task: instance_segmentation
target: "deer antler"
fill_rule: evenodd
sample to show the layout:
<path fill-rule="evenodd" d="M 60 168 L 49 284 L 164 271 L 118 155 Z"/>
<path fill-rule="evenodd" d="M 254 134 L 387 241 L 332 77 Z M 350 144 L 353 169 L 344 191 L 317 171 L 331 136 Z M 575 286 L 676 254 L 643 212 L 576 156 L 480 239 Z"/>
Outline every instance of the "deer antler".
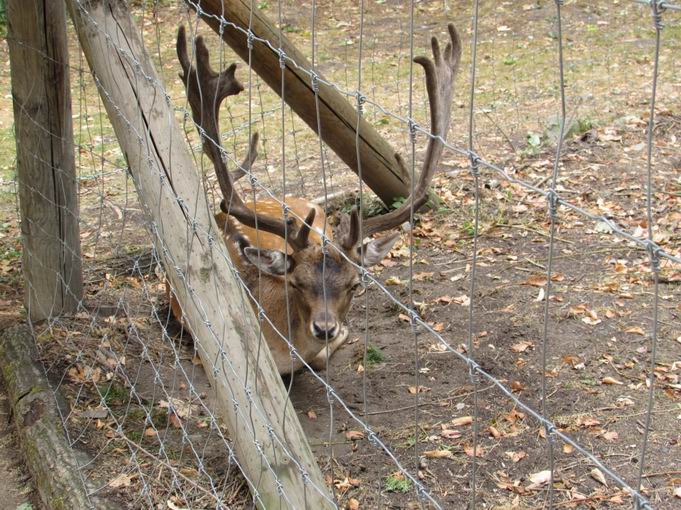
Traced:
<path fill-rule="evenodd" d="M 429 100 L 431 123 L 431 136 L 428 143 L 426 154 L 418 181 L 414 189 L 414 194 L 397 209 L 383 215 L 367 219 L 364 223 L 363 235 L 367 236 L 396 227 L 409 219 L 412 201 L 414 211 L 420 209 L 428 200 L 427 192 L 443 149 L 443 141 L 446 137 L 451 116 L 451 102 L 453 91 L 454 79 L 457 73 L 461 57 L 461 40 L 453 24 L 449 23 L 448 28 L 450 39 L 442 55 L 438 40 L 433 36 L 431 41 L 433 60 L 423 56 L 415 57 L 414 61 L 423 67 L 426 79 L 426 86 Z"/>
<path fill-rule="evenodd" d="M 201 35 L 195 39 L 196 53 L 196 67 L 192 66 L 188 56 L 185 30 L 184 26 L 179 26 L 176 48 L 178 57 L 183 71 L 180 76 L 184 84 L 194 121 L 202 137 L 204 150 L 213 164 L 223 197 L 220 206 L 223 212 L 232 216 L 246 226 L 263 230 L 288 239 L 288 243 L 296 250 L 304 248 L 308 244 L 309 229 L 306 225 L 294 230 L 293 217 L 286 221 L 258 214 L 246 206 L 232 184 L 248 172 L 256 158 L 258 137 L 257 132 L 252 136 L 249 145 L 249 151 L 240 168 L 230 173 L 222 157 L 222 149 L 219 132 L 219 109 L 222 102 L 226 97 L 240 93 L 244 86 L 235 78 L 236 63 L 218 74 L 212 68 L 209 61 L 209 53 Z M 310 226 L 314 219 L 315 211 L 312 208 L 305 221 Z"/>

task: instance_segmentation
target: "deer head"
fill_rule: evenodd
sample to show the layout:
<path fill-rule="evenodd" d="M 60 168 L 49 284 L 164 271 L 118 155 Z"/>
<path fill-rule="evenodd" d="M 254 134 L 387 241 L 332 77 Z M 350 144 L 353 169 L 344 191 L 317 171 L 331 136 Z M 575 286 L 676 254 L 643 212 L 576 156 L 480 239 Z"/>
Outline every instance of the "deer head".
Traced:
<path fill-rule="evenodd" d="M 220 73 L 213 71 L 209 63 L 208 51 L 201 37 L 195 38 L 196 66 L 191 65 L 188 55 L 184 27 L 179 28 L 177 44 L 178 55 L 183 71 L 180 75 L 185 85 L 194 120 L 202 136 L 204 150 L 213 163 L 223 197 L 220 206 L 223 217 L 222 223 L 239 259 L 239 264 L 254 278 L 264 275 L 272 293 L 262 298 L 268 301 L 286 281 L 302 327 L 311 337 L 321 340 L 332 340 L 339 336 L 353 296 L 360 290 L 359 266 L 370 267 L 384 258 L 400 235 L 397 231 L 366 241 L 360 238 L 395 229 L 409 219 L 411 210 L 418 211 L 427 201 L 427 192 L 441 154 L 450 119 L 453 84 L 461 56 L 461 41 L 452 23 L 448 27 L 450 40 L 442 53 L 436 37 L 431 40 L 433 59 L 418 57 L 413 60 L 424 68 L 430 108 L 431 136 L 428 142 L 425 157 L 413 194 L 398 208 L 381 216 L 366 219 L 360 229 L 360 215 L 356 208 L 342 217 L 335 232 L 326 235 L 333 242 L 323 247 L 321 232 L 324 223 L 322 210 L 301 199 L 287 198 L 286 202 L 292 214 L 285 217 L 281 206 L 274 201 L 258 201 L 257 206 L 245 203 L 234 188 L 234 182 L 250 169 L 256 157 L 257 134 L 252 137 L 248 154 L 239 171 L 228 172 L 221 153 L 218 119 L 219 104 L 228 96 L 239 93 L 243 88 L 235 76 L 235 63 Z M 273 315 L 285 313 L 279 305 L 272 305 Z M 260 303 L 267 309 L 269 303 Z"/>

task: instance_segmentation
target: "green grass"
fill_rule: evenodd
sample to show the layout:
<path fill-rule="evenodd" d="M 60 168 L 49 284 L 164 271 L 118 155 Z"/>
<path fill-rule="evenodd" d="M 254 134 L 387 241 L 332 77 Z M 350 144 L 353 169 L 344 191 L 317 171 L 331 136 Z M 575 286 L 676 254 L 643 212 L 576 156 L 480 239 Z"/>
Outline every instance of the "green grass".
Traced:
<path fill-rule="evenodd" d="M 390 492 L 396 492 L 405 493 L 410 491 L 412 484 L 410 480 L 406 478 L 400 473 L 393 473 L 385 478 L 384 485 L 385 491 Z"/>
<path fill-rule="evenodd" d="M 381 349 L 376 346 L 369 344 L 367 348 L 367 355 L 366 353 L 367 361 L 367 367 L 370 368 L 384 362 L 385 358 L 385 355 Z"/>

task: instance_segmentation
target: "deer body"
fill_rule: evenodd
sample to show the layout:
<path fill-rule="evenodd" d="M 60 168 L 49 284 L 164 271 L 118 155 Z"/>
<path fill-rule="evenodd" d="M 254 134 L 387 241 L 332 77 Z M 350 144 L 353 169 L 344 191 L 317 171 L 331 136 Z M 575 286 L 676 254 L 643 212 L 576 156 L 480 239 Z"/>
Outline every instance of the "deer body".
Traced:
<path fill-rule="evenodd" d="M 365 219 L 361 225 L 357 208 L 341 217 L 335 232 L 329 227 L 325 213 L 320 207 L 300 198 L 285 198 L 289 213 L 285 218 L 280 202 L 270 199 L 258 200 L 256 204 L 243 202 L 233 183 L 248 172 L 256 158 L 257 134 L 252 136 L 248 155 L 238 170 L 229 172 L 223 159 L 218 123 L 220 103 L 228 96 L 237 94 L 244 89 L 235 76 L 236 64 L 217 74 L 211 67 L 207 47 L 200 36 L 195 39 L 195 66 L 189 59 L 184 27 L 179 28 L 177 43 L 177 53 L 183 71 L 180 75 L 184 83 L 194 120 L 202 136 L 203 149 L 213 164 L 223 197 L 216 220 L 224 234 L 229 254 L 247 287 L 267 316 L 262 321 L 263 333 L 280 373 L 290 373 L 307 364 L 315 369 L 324 368 L 330 356 L 347 340 L 348 330 L 344 323 L 353 297 L 360 289 L 360 267 L 371 267 L 383 259 L 400 235 L 396 232 L 366 241 L 362 238 L 393 229 L 404 222 L 427 201 L 427 191 L 442 151 L 449 124 L 454 79 L 461 57 L 461 43 L 455 28 L 449 24 L 450 41 L 442 53 L 436 38 L 431 39 L 433 60 L 423 57 L 413 59 L 424 68 L 430 107 L 431 132 L 422 168 L 412 195 L 398 208 L 381 216 Z M 179 304 L 171 295 L 172 311 L 178 320 L 181 316 Z M 322 244 L 322 233 L 331 242 Z"/>

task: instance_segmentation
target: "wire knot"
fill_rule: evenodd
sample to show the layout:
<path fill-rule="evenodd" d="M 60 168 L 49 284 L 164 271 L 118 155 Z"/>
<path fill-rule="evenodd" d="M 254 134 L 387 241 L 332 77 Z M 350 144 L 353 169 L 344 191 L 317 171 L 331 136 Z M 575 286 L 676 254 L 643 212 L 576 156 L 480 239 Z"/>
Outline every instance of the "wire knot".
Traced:
<path fill-rule="evenodd" d="M 477 178 L 479 175 L 479 169 L 481 158 L 475 153 L 471 151 L 469 154 L 470 166 L 470 172 L 472 177 Z"/>
<path fill-rule="evenodd" d="M 364 110 L 364 106 L 366 102 L 366 98 L 359 90 L 356 92 L 357 108 L 360 115 L 363 114 Z"/>
<path fill-rule="evenodd" d="M 664 25 L 662 21 L 662 14 L 666 9 L 665 5 L 663 0 L 651 0 L 650 3 L 652 12 L 653 24 L 655 29 L 659 31 L 663 29 Z"/>
<path fill-rule="evenodd" d="M 646 249 L 648 253 L 650 258 L 651 268 L 653 272 L 658 273 L 660 268 L 660 254 L 662 250 L 656 243 L 651 240 L 646 240 Z"/>
<path fill-rule="evenodd" d="M 311 86 L 314 93 L 317 94 L 319 91 L 319 77 L 315 72 L 311 72 Z"/>
<path fill-rule="evenodd" d="M 408 124 L 408 129 L 410 140 L 411 143 L 414 144 L 416 140 L 416 133 L 418 126 L 418 125 L 413 119 L 409 119 Z"/>
<path fill-rule="evenodd" d="M 549 214 L 552 221 L 555 221 L 557 217 L 557 213 L 558 209 L 559 199 L 558 195 L 554 189 L 550 189 L 547 193 L 546 197 L 548 204 Z"/>
<path fill-rule="evenodd" d="M 249 177 L 249 181 L 252 187 L 256 187 L 258 183 L 257 177 L 253 174 L 250 174 Z"/>
<path fill-rule="evenodd" d="M 253 32 L 249 29 L 247 36 L 247 47 L 249 50 L 249 51 L 253 49 L 254 36 Z"/>
<path fill-rule="evenodd" d="M 469 372 L 469 379 L 474 386 L 477 386 L 479 383 L 479 375 L 478 370 L 479 366 L 473 359 L 469 359 L 467 363 Z"/>
<path fill-rule="evenodd" d="M 287 57 L 286 53 L 282 50 L 279 50 L 279 65 L 282 70 L 286 68 L 286 61 Z"/>

